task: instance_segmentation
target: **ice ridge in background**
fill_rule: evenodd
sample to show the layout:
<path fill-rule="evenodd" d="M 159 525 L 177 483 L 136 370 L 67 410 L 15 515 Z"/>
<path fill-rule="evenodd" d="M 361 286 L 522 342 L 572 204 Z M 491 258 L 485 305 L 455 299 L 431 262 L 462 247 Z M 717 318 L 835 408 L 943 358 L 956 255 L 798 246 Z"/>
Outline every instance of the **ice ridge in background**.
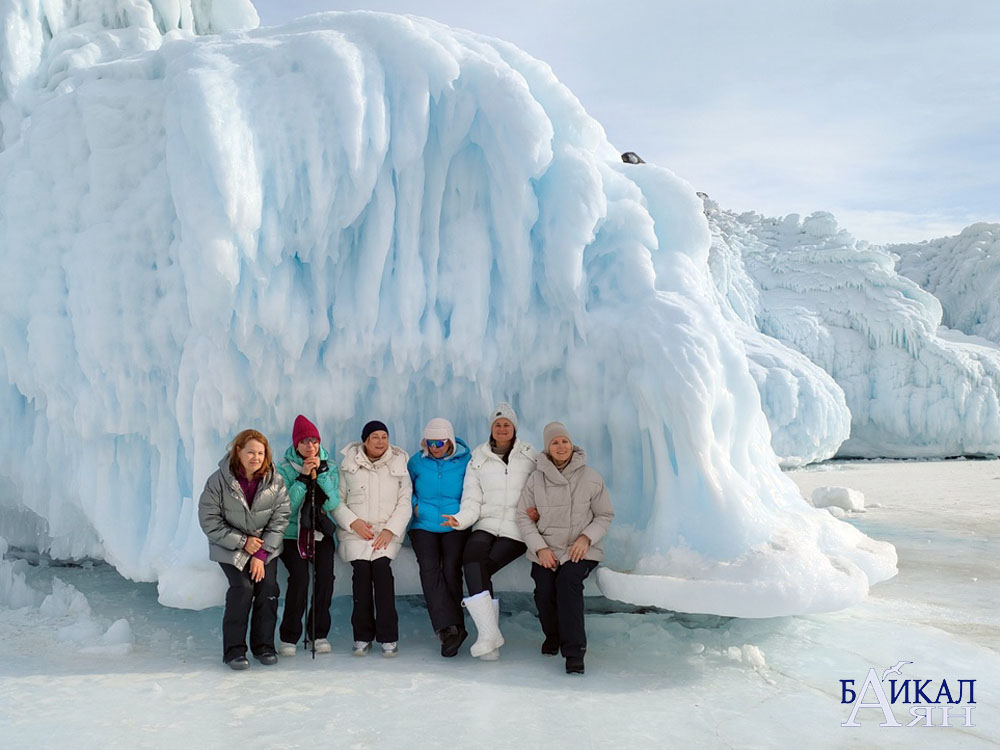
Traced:
<path fill-rule="evenodd" d="M 776 355 L 784 369 L 806 373 L 804 379 L 821 398 L 802 399 L 827 414 L 841 416 L 822 373 L 830 375 L 842 394 L 850 415 L 850 435 L 836 451 L 838 455 L 862 457 L 934 457 L 1000 453 L 1000 406 L 996 384 L 1000 382 L 1000 349 L 940 327 L 943 308 L 934 296 L 895 270 L 895 257 L 883 248 L 856 240 L 827 213 L 819 211 L 803 220 L 794 214 L 778 220 L 753 213 L 733 214 L 706 200 L 706 211 L 715 239 L 712 250 L 721 259 L 711 266 L 719 292 L 740 319 L 761 333 L 804 355 L 816 367 L 809 369 Z M 761 394 L 777 439 L 789 430 L 775 414 L 788 412 L 786 392 L 802 393 L 801 385 L 778 381 L 779 397 L 772 396 L 773 386 L 765 378 Z M 790 423 L 814 443 L 820 442 L 824 420 L 809 419 L 811 411 L 799 409 L 806 415 Z M 827 418 L 828 445 L 841 435 L 839 420 Z M 754 347 L 748 344 L 748 357 L 755 359 Z M 969 229 L 978 234 L 984 224 Z"/>
<path fill-rule="evenodd" d="M 547 67 L 509 44 L 419 19 L 361 12 L 315 16 L 280 27 L 212 37 L 89 21 L 57 31 L 6 108 L 0 195 L 0 365 L 8 378 L 0 403 L 8 428 L 0 444 L 0 471 L 12 485 L 6 504 L 44 519 L 53 556 L 102 556 L 132 579 L 158 581 L 162 603 L 198 608 L 220 602 L 194 507 L 201 487 L 238 428 L 260 427 L 281 451 L 296 413 L 312 415 L 331 449 L 355 439 L 367 418 L 386 420 L 394 442 L 412 449 L 428 417 L 445 414 L 470 443 L 486 438 L 489 406 L 502 397 L 514 401 L 524 438 L 537 443 L 544 422 L 562 418 L 610 484 L 618 513 L 598 581 L 611 598 L 687 611 L 761 617 L 849 606 L 895 570 L 895 551 L 807 504 L 780 470 L 758 391 L 759 382 L 780 381 L 788 394 L 765 400 L 787 406 L 785 446 L 807 433 L 810 455 L 826 455 L 843 431 L 844 411 L 828 378 L 725 307 L 708 268 L 714 236 L 691 187 L 662 167 L 623 164 L 600 128 Z M 3 60 L 24 63 L 8 41 Z M 784 376 L 774 360 L 792 361 Z"/>
<path fill-rule="evenodd" d="M 934 295 L 942 305 L 944 325 L 969 335 L 983 338 L 995 344 L 1000 343 L 1000 224 L 978 223 L 965 228 L 958 236 L 943 238 L 921 243 L 889 245 L 886 249 L 898 256 L 897 271 Z"/>

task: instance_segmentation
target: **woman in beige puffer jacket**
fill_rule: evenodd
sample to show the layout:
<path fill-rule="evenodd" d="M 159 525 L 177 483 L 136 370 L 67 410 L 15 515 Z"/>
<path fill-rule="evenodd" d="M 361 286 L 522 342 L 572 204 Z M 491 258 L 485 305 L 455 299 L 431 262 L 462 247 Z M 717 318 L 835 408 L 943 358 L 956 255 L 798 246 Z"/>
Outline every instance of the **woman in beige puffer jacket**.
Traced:
<path fill-rule="evenodd" d="M 584 581 L 603 557 L 602 541 L 614 517 L 610 497 L 601 475 L 587 464 L 584 451 L 573 444 L 565 426 L 557 421 L 546 426 L 544 432 L 545 452 L 539 457 L 536 471 L 528 478 L 518 503 L 517 523 L 525 542 L 535 584 L 534 598 L 545 638 L 542 648 L 542 654 L 554 655 L 561 650 L 566 662 L 566 673 L 583 674 L 586 648 L 583 593 Z M 537 513 L 537 521 L 532 520 L 533 510 Z"/>

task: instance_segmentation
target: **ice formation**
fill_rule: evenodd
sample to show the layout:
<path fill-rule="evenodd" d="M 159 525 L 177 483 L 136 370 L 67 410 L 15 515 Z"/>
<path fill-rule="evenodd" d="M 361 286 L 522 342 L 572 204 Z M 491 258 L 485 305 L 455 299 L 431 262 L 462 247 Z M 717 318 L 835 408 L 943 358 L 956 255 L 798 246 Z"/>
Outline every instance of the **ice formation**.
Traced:
<path fill-rule="evenodd" d="M 734 309 L 750 308 L 758 330 L 800 353 L 831 376 L 842 391 L 851 416 L 850 437 L 839 447 L 839 456 L 923 457 L 1000 453 L 1000 403 L 996 384 L 1000 382 L 1000 350 L 939 328 L 942 312 L 938 299 L 895 271 L 894 257 L 882 249 L 854 239 L 827 213 L 819 212 L 801 220 L 796 214 L 780 219 L 724 211 L 708 199 L 706 211 L 718 242 L 740 257 L 757 293 L 754 298 L 740 291 L 746 285 L 731 282 L 732 274 L 721 275 L 713 268 L 717 284 Z"/>
<path fill-rule="evenodd" d="M 214 576 L 193 508 L 202 486 L 235 431 L 258 426 L 282 449 L 296 413 L 312 415 L 331 448 L 352 440 L 369 417 L 387 421 L 394 442 L 411 449 L 428 417 L 445 414 L 470 443 L 486 438 L 488 408 L 501 397 L 514 401 L 524 437 L 536 442 L 545 421 L 562 418 L 612 487 L 617 515 L 599 585 L 612 598 L 688 611 L 760 616 L 833 609 L 851 604 L 895 571 L 895 551 L 807 504 L 779 467 L 742 340 L 758 346 L 755 373 L 793 414 L 785 423 L 794 440 L 796 413 L 806 413 L 815 451 L 836 439 L 843 412 L 832 390 L 803 357 L 772 378 L 774 341 L 734 326 L 708 270 L 712 237 L 699 199 L 687 184 L 661 167 L 622 164 L 603 132 L 546 66 L 508 44 L 419 19 L 367 13 L 318 15 L 280 27 L 211 37 L 84 25 L 63 28 L 42 50 L 29 82 L 18 87 L 19 127 L 5 127 L 0 200 L 0 361 L 9 383 L 0 393 L 7 430 L 0 446 L 0 467 L 17 501 L 47 521 L 47 545 L 56 556 L 103 556 L 130 578 L 158 581 L 162 603 L 203 607 Z M 811 387 L 827 401 L 819 407 L 806 398 Z"/>
<path fill-rule="evenodd" d="M 844 510 L 855 511 L 864 511 L 864 495 L 860 491 L 845 487 L 823 486 L 814 489 L 811 495 L 811 501 L 815 507 L 838 507 Z"/>
<path fill-rule="evenodd" d="M 1000 344 L 1000 224 L 978 223 L 965 228 L 958 236 L 943 238 L 923 243 L 890 245 L 885 249 L 898 256 L 897 271 L 934 295 L 941 304 L 943 312 L 942 322 L 947 327 Z"/>
<path fill-rule="evenodd" d="M 761 247 L 749 236 L 727 236 L 714 220 L 708 266 L 716 287 L 717 303 L 745 348 L 751 373 L 759 389 L 762 405 L 772 433 L 771 443 L 783 466 L 799 466 L 833 457 L 850 433 L 851 416 L 842 390 L 829 374 L 802 354 L 759 330 L 760 293 L 745 268 L 744 253 Z M 708 216 L 716 216 L 718 207 L 708 200 Z"/>

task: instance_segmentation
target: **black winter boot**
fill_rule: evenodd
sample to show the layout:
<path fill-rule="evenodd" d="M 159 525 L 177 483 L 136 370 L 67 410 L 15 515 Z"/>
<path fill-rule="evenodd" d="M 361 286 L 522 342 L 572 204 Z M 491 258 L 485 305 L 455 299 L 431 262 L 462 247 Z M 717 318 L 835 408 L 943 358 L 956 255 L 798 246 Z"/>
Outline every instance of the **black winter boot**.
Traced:
<path fill-rule="evenodd" d="M 448 658 L 456 656 L 462 643 L 467 638 L 468 634 L 464 627 L 461 627 L 452 625 L 442 629 L 439 634 L 442 643 L 441 650 L 441 656 Z"/>
<path fill-rule="evenodd" d="M 560 644 L 558 636 L 547 636 L 544 641 L 541 647 L 541 653 L 544 655 L 558 655 L 560 648 Z"/>

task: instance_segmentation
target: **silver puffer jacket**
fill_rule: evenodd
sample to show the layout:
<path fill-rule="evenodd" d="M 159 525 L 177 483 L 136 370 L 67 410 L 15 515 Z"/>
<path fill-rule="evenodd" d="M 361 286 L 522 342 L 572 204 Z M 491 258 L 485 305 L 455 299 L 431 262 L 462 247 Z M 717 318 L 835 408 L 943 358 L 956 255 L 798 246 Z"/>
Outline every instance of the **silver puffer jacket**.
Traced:
<path fill-rule="evenodd" d="M 228 454 L 219 462 L 219 469 L 209 477 L 199 500 L 199 522 L 209 541 L 209 560 L 230 564 L 242 570 L 251 557 L 243 548 L 249 536 L 262 538 L 262 547 L 268 554 L 267 563 L 273 561 L 281 553 L 283 536 L 290 519 L 290 505 L 284 481 L 274 467 L 261 479 L 252 506 L 248 504 L 238 481 L 231 471 Z"/>

